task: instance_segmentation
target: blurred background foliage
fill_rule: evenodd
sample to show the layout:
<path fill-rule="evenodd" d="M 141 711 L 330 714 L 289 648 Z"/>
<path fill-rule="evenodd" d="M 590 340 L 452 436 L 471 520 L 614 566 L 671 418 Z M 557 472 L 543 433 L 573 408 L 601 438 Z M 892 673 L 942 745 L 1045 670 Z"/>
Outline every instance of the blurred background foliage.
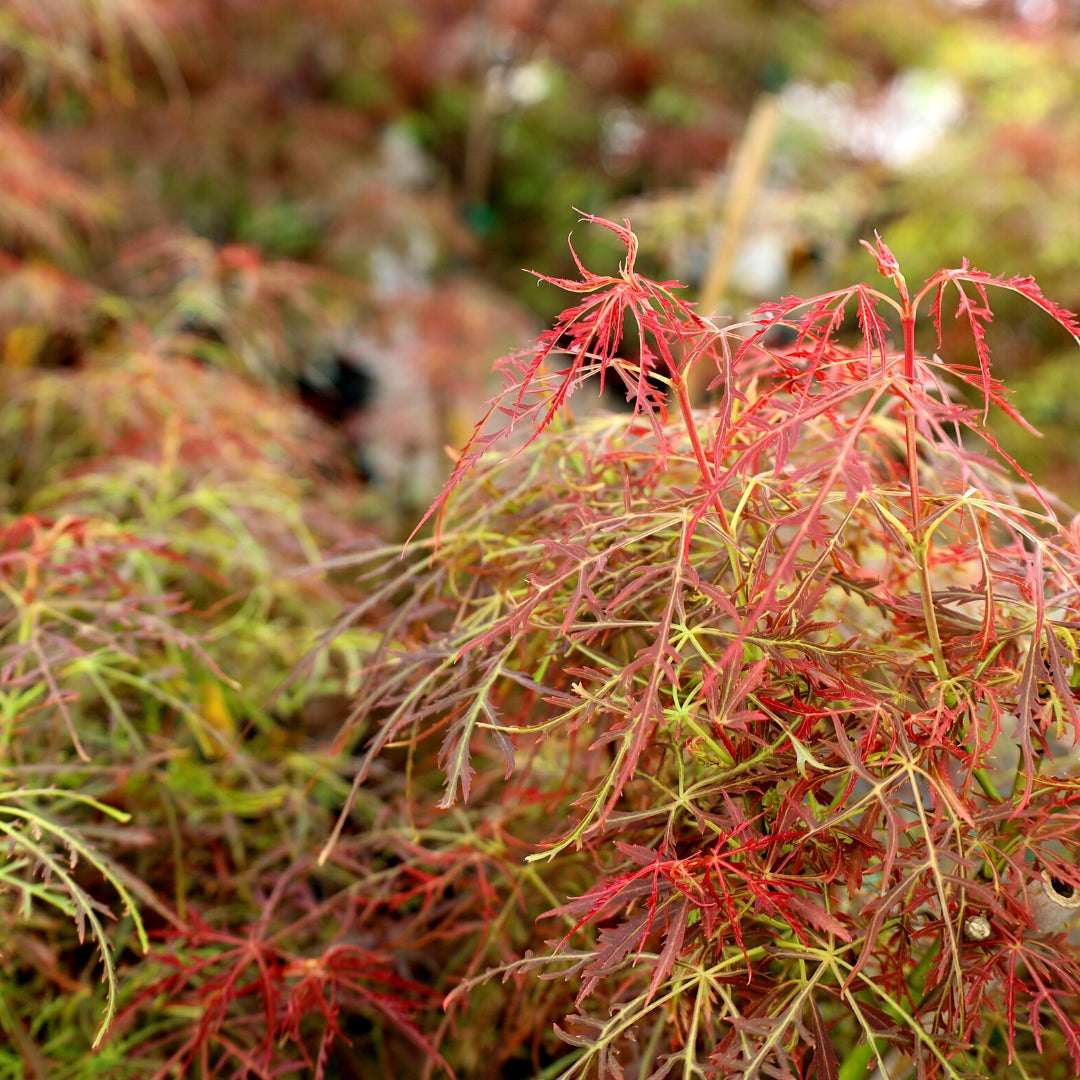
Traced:
<path fill-rule="evenodd" d="M 156 928 L 192 940 L 190 897 L 212 895 L 220 925 L 243 926 L 261 897 L 252 866 L 310 883 L 310 854 L 326 834 L 348 765 L 332 742 L 364 643 L 363 627 L 301 679 L 282 685 L 355 588 L 332 572 L 336 553 L 401 537 L 438 487 L 490 387 L 492 360 L 528 340 L 564 301 L 520 269 L 573 274 L 566 241 L 580 211 L 632 219 L 650 272 L 683 280 L 708 312 L 739 317 L 764 298 L 824 290 L 874 272 L 856 241 L 881 231 L 912 281 L 965 257 L 993 274 L 1035 274 L 1046 293 L 1073 311 L 1080 307 L 1080 11 L 1064 0 L 640 0 L 7 0 L 0 11 L 0 552 L 6 567 L 0 660 L 5 689 L 0 777 L 5 799 L 42 819 L 42 784 L 85 794 L 54 804 L 57 848 L 72 852 L 69 828 L 95 837 L 113 875 L 94 903 L 113 904 L 135 877 Z M 55 1032 L 74 1022 L 94 1034 L 97 971 L 75 931 L 35 908 L 36 869 L 10 863 L 0 883 L 0 980 L 34 991 L 1 1010 L 0 1076 L 30 1075 L 81 1051 Z M 1001 439 L 1040 480 L 1079 501 L 1080 397 L 1071 392 L 1077 353 L 1048 319 L 1000 300 L 993 349 L 1020 408 L 1047 436 L 1040 441 L 1002 423 Z M 587 264 L 615 256 L 598 230 L 576 232 L 575 243 Z M 119 963 L 134 964 L 133 925 L 123 920 L 112 948 Z M 93 1019 L 36 1008 L 58 989 Z M 295 912 L 341 886 L 329 879 L 295 893 Z M 101 822 L 104 804 L 137 819 L 126 836 Z M 47 896 L 51 916 L 77 911 L 79 892 Z M 369 1028 L 351 1032 L 359 1055 Z"/>
<path fill-rule="evenodd" d="M 9 255 L 0 302 L 6 367 L 31 364 L 92 343 L 118 293 L 158 337 L 173 334 L 173 350 L 240 364 L 248 374 L 293 373 L 352 336 L 392 369 L 426 332 L 412 307 L 450 282 L 470 281 L 472 301 L 491 313 L 455 330 L 462 351 L 453 364 L 473 395 L 428 403 L 441 417 L 434 434 L 415 422 L 427 473 L 441 473 L 441 444 L 459 442 L 492 358 L 550 316 L 560 299 L 519 271 L 570 272 L 565 240 L 578 209 L 630 217 L 657 272 L 679 277 L 700 294 L 711 264 L 727 262 L 712 309 L 732 316 L 775 293 L 821 289 L 869 272 L 856 240 L 880 229 L 914 280 L 964 257 L 993 273 L 1032 273 L 1064 306 L 1078 306 L 1076 198 L 1080 125 L 1077 11 L 1055 0 L 921 0 L 898 6 L 858 0 L 656 0 L 631 5 L 604 0 L 404 0 L 397 2 L 193 0 L 189 3 L 11 0 L 0 23 L 3 154 L 0 164 L 0 241 Z M 1036 472 L 1072 492 L 1080 484 L 1069 436 L 1077 411 L 1062 394 L 1067 343 L 1018 306 L 1000 317 L 1005 374 L 1050 439 L 1013 447 Z M 754 159 L 737 168 L 753 116 L 762 121 Z M 192 341 L 192 332 L 229 337 L 221 350 Z M 604 240 L 581 233 L 584 255 Z M 65 289 L 96 290 L 75 300 Z"/>

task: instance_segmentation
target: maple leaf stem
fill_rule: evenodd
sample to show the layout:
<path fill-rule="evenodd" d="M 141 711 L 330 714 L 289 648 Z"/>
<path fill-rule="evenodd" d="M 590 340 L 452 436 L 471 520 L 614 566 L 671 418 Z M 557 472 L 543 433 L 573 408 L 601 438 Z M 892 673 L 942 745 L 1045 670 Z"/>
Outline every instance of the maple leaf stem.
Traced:
<path fill-rule="evenodd" d="M 909 405 L 905 412 L 905 431 L 906 451 L 913 534 L 918 535 L 921 528 L 921 493 L 918 475 L 917 436 L 913 409 Z M 903 374 L 906 381 L 913 383 L 915 379 L 915 312 L 905 305 L 902 315 L 904 353 L 903 360 Z"/>
<path fill-rule="evenodd" d="M 672 384 L 702 478 L 706 486 L 712 486 L 714 479 L 713 469 L 702 444 L 693 411 L 687 382 L 682 373 L 677 371 L 673 373 Z M 718 492 L 713 498 L 712 503 L 718 515 L 721 526 L 725 533 L 730 533 L 729 522 Z"/>
<path fill-rule="evenodd" d="M 989 770 L 985 768 L 977 768 L 973 770 L 973 775 L 982 790 L 993 803 L 999 804 L 1003 801 Z"/>
<path fill-rule="evenodd" d="M 930 573 L 930 554 L 929 550 L 930 538 L 926 537 L 915 551 L 918 569 L 920 596 L 927 636 L 931 649 L 935 672 L 942 682 L 948 679 L 948 668 L 945 658 L 934 606 Z"/>
<path fill-rule="evenodd" d="M 932 534 L 924 531 L 922 523 L 921 493 L 918 469 L 918 442 L 914 410 L 909 403 L 904 412 L 906 461 L 908 477 L 911 519 L 911 535 L 919 540 L 915 553 L 918 569 L 920 594 L 928 641 L 931 647 L 934 668 L 939 679 L 944 680 L 949 677 L 936 616 L 934 611 L 930 567 L 932 560 Z M 901 318 L 903 333 L 903 374 L 906 381 L 914 383 L 915 377 L 915 310 L 908 301 L 905 290 Z"/>

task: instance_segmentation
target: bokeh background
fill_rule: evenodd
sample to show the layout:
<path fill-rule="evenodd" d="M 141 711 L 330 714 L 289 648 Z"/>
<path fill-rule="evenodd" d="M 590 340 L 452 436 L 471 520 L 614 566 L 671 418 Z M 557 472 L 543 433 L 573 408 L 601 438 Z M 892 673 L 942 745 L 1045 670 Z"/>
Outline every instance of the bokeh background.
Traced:
<path fill-rule="evenodd" d="M 709 311 L 737 316 L 764 298 L 817 291 L 873 272 L 857 240 L 881 231 L 913 282 L 964 257 L 991 273 L 1036 275 L 1047 294 L 1072 310 L 1080 306 L 1080 8 L 1063 0 L 918 0 L 897 4 L 858 0 L 491 0 L 183 0 L 7 0 L 0 21 L 0 335 L 4 377 L 45 369 L 91 372 L 134 348 L 233 372 L 251 384 L 298 390 L 322 421 L 345 433 L 346 453 L 365 484 L 362 511 L 392 532 L 428 498 L 447 469 L 443 446 L 460 444 L 488 388 L 492 360 L 532 337 L 563 301 L 520 270 L 571 272 L 566 240 L 580 210 L 632 220 L 651 271 L 682 280 Z M 1075 497 L 1080 485 L 1076 354 L 1047 319 L 1002 297 L 992 341 L 999 371 L 1045 439 L 1000 424 L 1003 441 L 1039 478 Z M 576 228 L 575 243 L 587 261 L 616 257 L 599 230 Z M 27 488 L 26 463 L 12 463 L 8 486 Z"/>

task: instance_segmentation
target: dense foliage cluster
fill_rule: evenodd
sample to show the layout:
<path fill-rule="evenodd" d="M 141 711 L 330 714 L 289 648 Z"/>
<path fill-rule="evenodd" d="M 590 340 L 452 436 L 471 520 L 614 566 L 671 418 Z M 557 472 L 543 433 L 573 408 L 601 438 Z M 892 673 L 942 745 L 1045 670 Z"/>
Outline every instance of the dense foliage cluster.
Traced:
<path fill-rule="evenodd" d="M 554 282 L 582 296 L 532 352 L 507 361 L 508 385 L 460 458 L 443 498 L 438 539 L 354 610 L 364 622 L 392 597 L 384 639 L 367 664 L 356 709 L 374 731 L 358 782 L 376 770 L 386 747 L 405 746 L 417 783 L 409 818 L 433 806 L 419 779 L 444 770 L 443 809 L 465 799 L 488 828 L 534 847 L 523 864 L 487 873 L 503 904 L 551 903 L 511 960 L 499 956 L 514 939 L 485 933 L 470 962 L 479 973 L 448 989 L 461 1031 L 481 1030 L 487 980 L 498 974 L 515 986 L 502 1030 L 514 1029 L 518 994 L 536 995 L 567 1050 L 541 1038 L 535 1051 L 551 1076 L 857 1076 L 873 1062 L 884 1076 L 929 1076 L 1072 1075 L 1080 1066 L 1080 960 L 1067 921 L 1080 906 L 1076 750 L 1080 735 L 1080 533 L 1000 450 L 984 422 L 993 407 L 1016 416 L 992 373 L 986 335 L 990 287 L 1022 295 L 1078 337 L 1077 319 L 1045 299 L 1031 279 L 999 279 L 966 266 L 941 271 L 912 293 L 885 243 L 868 246 L 893 293 L 867 287 L 762 305 L 747 324 L 718 328 L 635 268 L 637 240 L 628 228 L 601 221 L 627 245 L 618 274 Z M 590 377 L 619 381 L 633 405 L 633 416 L 556 421 L 571 393 Z M 940 343 L 943 319 L 956 301 L 979 357 L 974 368 L 915 350 L 921 305 Z M 693 412 L 685 389 L 700 366 L 710 372 L 716 408 Z M 521 427 L 531 432 L 510 456 L 492 450 Z M 859 320 L 854 347 L 842 340 L 847 313 Z M 636 328 L 631 359 L 620 349 L 628 324 Z"/>

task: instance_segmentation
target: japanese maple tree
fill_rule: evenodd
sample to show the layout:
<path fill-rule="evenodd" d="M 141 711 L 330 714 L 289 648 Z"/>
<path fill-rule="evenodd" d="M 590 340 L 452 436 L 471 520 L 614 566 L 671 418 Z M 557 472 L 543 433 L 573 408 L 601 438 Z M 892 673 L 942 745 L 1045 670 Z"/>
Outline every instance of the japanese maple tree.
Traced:
<path fill-rule="evenodd" d="M 626 226 L 589 216 L 626 245 L 618 272 L 548 280 L 576 298 L 533 349 L 502 362 L 507 386 L 478 424 L 435 507 L 437 535 L 380 565 L 389 551 L 367 557 L 368 594 L 341 623 L 382 619 L 385 636 L 367 661 L 345 737 L 370 736 L 348 805 L 400 754 L 412 832 L 419 842 L 443 811 L 449 831 L 487 829 L 488 887 L 515 915 L 516 933 L 500 939 L 491 923 L 441 975 L 449 1012 L 438 1042 L 448 1061 L 462 1061 L 461 1041 L 489 1049 L 487 1076 L 517 1052 L 543 1077 L 859 1077 L 875 1065 L 882 1076 L 1074 1075 L 1080 1068 L 1080 961 L 1067 919 L 1080 905 L 1080 785 L 1073 766 L 1080 732 L 1080 527 L 1001 450 L 987 422 L 998 410 L 1021 424 L 990 364 L 991 291 L 1020 293 L 1078 339 L 1080 325 L 1027 278 L 997 278 L 962 264 L 911 288 L 882 238 L 867 246 L 886 282 L 762 305 L 743 323 L 722 325 L 697 315 L 672 282 L 653 282 L 636 271 L 636 237 Z M 569 413 L 569 397 L 594 377 L 625 388 L 630 414 Z M 971 332 L 971 356 L 940 356 L 943 322 L 954 311 Z M 711 404 L 695 409 L 688 386 L 706 370 Z M 347 811 L 323 856 L 348 840 Z M 441 798 L 428 780 L 436 764 L 445 775 Z M 500 1042 L 483 1034 L 494 1015 Z"/>

